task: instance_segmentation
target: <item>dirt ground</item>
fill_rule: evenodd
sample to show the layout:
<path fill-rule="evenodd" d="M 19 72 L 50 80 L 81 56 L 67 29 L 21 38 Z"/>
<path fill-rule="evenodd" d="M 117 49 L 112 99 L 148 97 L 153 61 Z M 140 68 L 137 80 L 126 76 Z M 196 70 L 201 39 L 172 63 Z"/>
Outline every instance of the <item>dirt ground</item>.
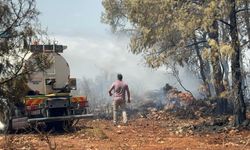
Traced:
<path fill-rule="evenodd" d="M 114 126 L 110 120 L 99 119 L 85 120 L 80 121 L 74 130 L 62 133 L 45 133 L 29 132 L 27 133 L 23 132 L 16 134 L 12 134 L 5 136 L 0 136 L 0 149 L 36 149 L 40 150 L 51 149 L 71 149 L 94 150 L 170 150 L 183 150 L 181 149 L 189 150 L 193 149 L 202 150 L 221 150 L 225 149 L 240 150 L 250 150 L 250 129 L 239 129 L 223 127 L 218 129 L 209 127 L 212 130 L 200 129 L 197 127 L 209 118 L 194 119 L 190 120 L 186 119 L 178 119 L 164 112 L 159 112 L 162 114 L 155 117 L 150 116 L 138 118 L 131 120 L 128 125 L 122 125 Z"/>

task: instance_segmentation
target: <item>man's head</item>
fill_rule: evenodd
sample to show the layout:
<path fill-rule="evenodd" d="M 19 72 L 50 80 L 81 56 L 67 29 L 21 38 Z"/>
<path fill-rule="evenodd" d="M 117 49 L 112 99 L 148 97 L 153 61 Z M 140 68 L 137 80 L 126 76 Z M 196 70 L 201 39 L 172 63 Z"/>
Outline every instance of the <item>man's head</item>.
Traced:
<path fill-rule="evenodd" d="M 123 74 L 118 74 L 117 77 L 118 80 L 122 81 L 123 76 L 121 75 Z"/>

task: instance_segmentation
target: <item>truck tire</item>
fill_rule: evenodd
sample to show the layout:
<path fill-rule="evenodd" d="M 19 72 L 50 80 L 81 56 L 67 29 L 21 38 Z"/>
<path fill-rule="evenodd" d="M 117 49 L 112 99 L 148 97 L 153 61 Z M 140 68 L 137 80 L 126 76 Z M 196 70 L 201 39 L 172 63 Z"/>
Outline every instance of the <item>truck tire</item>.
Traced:
<path fill-rule="evenodd" d="M 65 120 L 67 121 L 58 121 L 48 122 L 44 123 L 46 124 L 46 131 L 52 131 L 50 130 L 55 131 L 67 131 L 72 127 L 72 123 L 73 122 L 69 121 Z"/>
<path fill-rule="evenodd" d="M 70 129 L 72 125 L 72 121 L 70 120 L 66 120 L 62 121 L 58 121 L 48 122 L 44 123 L 46 124 L 46 130 L 48 131 L 52 130 L 57 131 L 66 131 Z M 67 110 L 64 108 L 61 108 L 57 109 L 51 109 L 50 112 L 50 116 L 53 117 L 59 116 L 63 116 L 67 115 Z"/>
<path fill-rule="evenodd" d="M 11 132 L 12 128 L 11 121 L 11 112 L 10 108 L 7 103 L 7 100 L 3 98 L 0 98 L 0 133 L 4 134 L 7 133 Z"/>

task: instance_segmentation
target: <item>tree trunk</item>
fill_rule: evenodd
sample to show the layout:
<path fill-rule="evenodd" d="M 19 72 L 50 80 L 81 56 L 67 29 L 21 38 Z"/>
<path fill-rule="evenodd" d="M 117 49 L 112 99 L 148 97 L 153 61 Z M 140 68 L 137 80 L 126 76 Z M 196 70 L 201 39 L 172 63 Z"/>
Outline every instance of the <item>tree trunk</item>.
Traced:
<path fill-rule="evenodd" d="M 200 50 L 198 44 L 196 44 L 194 45 L 196 53 L 196 54 L 198 58 L 199 64 L 200 65 L 199 68 L 201 69 L 199 69 L 202 80 L 204 84 L 204 85 L 208 91 L 207 96 L 208 97 L 212 96 L 211 95 L 211 93 L 208 82 L 207 81 L 206 74 L 205 76 L 204 62 L 200 53 Z M 196 36 L 195 34 L 193 39 L 194 41 L 194 43 L 197 43 Z"/>
<path fill-rule="evenodd" d="M 229 73 L 229 59 L 226 57 L 222 57 L 221 59 L 221 63 L 223 67 L 223 77 L 224 75 L 223 79 L 224 85 L 223 83 L 225 90 L 229 91 L 230 90 Z M 222 39 L 221 39 L 223 43 L 227 43 L 230 42 L 229 35 L 229 30 L 227 25 L 223 23 L 221 24 L 220 25 L 221 29 Z M 227 18 L 224 18 L 224 20 L 227 20 Z"/>
<path fill-rule="evenodd" d="M 244 100 L 242 86 L 242 75 L 241 71 L 242 67 L 240 61 L 241 54 L 239 38 L 238 37 L 237 23 L 236 8 L 236 1 L 234 0 L 230 0 L 230 4 L 231 10 L 229 18 L 230 18 L 230 25 L 231 23 L 230 32 L 232 48 L 234 49 L 234 53 L 232 56 L 232 62 L 231 67 L 232 73 L 233 97 L 234 109 L 235 121 L 235 125 L 237 126 L 241 124 L 245 119 L 246 121 L 246 106 Z"/>
<path fill-rule="evenodd" d="M 221 92 L 223 92 L 225 90 L 223 84 L 223 76 L 220 64 L 220 56 L 219 49 L 211 47 L 211 62 L 213 70 L 213 83 L 215 88 L 216 96 L 219 96 Z M 216 44 L 219 45 L 218 34 L 218 22 L 216 21 L 214 21 L 211 29 L 208 35 L 209 35 L 209 38 L 214 40 L 218 43 Z"/>
<path fill-rule="evenodd" d="M 250 40 L 250 24 L 249 17 L 250 13 L 249 15 L 249 9 L 248 11 L 249 4 L 248 0 L 246 0 L 244 1 L 245 5 L 244 3 L 245 7 L 246 11 L 245 9 L 244 19 L 246 26 L 247 33 L 248 39 L 249 42 Z"/>

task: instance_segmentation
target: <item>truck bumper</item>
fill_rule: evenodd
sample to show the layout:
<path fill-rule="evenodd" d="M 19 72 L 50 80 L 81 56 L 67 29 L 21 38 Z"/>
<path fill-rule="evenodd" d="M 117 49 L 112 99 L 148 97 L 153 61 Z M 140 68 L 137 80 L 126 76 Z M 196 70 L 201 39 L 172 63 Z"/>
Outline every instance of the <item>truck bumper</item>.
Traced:
<path fill-rule="evenodd" d="M 28 123 L 44 122 L 60 121 L 69 120 L 79 119 L 88 118 L 93 118 L 94 115 L 92 114 L 85 114 L 83 115 L 77 115 L 63 116 L 53 117 L 37 118 L 28 119 L 28 121 L 27 119 Z"/>

